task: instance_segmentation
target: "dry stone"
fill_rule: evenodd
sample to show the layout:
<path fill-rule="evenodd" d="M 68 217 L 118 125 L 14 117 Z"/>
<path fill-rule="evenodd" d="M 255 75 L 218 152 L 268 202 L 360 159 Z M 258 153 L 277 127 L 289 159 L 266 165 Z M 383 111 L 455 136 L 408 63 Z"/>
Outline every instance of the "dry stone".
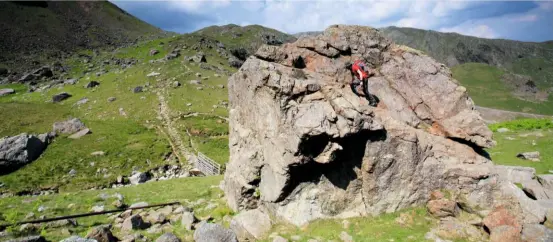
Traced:
<path fill-rule="evenodd" d="M 57 122 L 53 124 L 53 131 L 57 133 L 68 134 L 73 134 L 79 131 L 86 129 L 86 127 L 79 118 L 74 118 L 69 120 L 61 122 Z"/>
<path fill-rule="evenodd" d="M 236 235 L 232 230 L 227 229 L 222 226 L 218 224 L 214 224 L 205 222 L 201 222 L 197 227 L 194 233 L 194 241 L 197 242 L 238 242 Z"/>
<path fill-rule="evenodd" d="M 239 239 L 244 240 L 261 240 L 271 228 L 271 221 L 269 216 L 261 211 L 256 209 L 243 212 L 238 215 L 234 217 L 230 224 L 230 228 L 234 231 Z"/>
<path fill-rule="evenodd" d="M 493 182 L 486 182 L 495 178 L 492 162 L 482 153 L 482 148 L 493 147 L 492 133 L 480 116 L 466 90 L 453 79 L 449 70 L 427 56 L 402 50 L 381 35 L 378 30 L 367 27 L 338 25 L 330 27 L 317 37 L 279 46 L 261 46 L 254 56 L 249 57 L 236 73 L 229 78 L 229 135 L 230 157 L 225 174 L 224 189 L 229 206 L 237 211 L 265 208 L 277 217 L 299 226 L 320 218 L 343 218 L 392 212 L 415 205 L 427 204 L 431 191 L 442 188 L 459 190 L 461 194 L 480 194 L 487 189 L 493 190 Z M 371 107 L 365 99 L 354 94 L 348 85 L 352 78 L 350 71 L 345 68 L 346 63 L 363 58 L 377 74 L 369 79 L 369 87 L 380 101 L 378 107 Z M 472 196 L 474 201 L 488 203 L 488 196 Z"/>

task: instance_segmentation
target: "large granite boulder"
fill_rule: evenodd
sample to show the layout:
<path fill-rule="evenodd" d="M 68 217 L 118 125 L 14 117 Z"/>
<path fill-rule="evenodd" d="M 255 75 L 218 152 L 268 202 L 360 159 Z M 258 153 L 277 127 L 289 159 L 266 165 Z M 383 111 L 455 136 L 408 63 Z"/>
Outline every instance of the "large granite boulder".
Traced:
<path fill-rule="evenodd" d="M 37 159 L 41 155 L 53 138 L 53 134 L 42 134 L 38 136 L 22 133 L 20 135 L 2 138 L 0 140 L 0 175 L 9 173 Z"/>
<path fill-rule="evenodd" d="M 229 206 L 236 211 L 247 210 L 263 207 L 272 214 L 299 226 L 315 219 L 376 215 L 426 203 L 432 191 L 439 189 L 455 190 L 458 196 L 470 198 L 471 204 L 488 204 L 494 201 L 492 196 L 480 196 L 474 195 L 494 192 L 497 175 L 492 171 L 494 167 L 482 148 L 495 146 L 491 133 L 477 111 L 465 88 L 452 78 L 448 68 L 429 57 L 394 44 L 380 35 L 378 30 L 365 26 L 330 26 L 322 35 L 301 38 L 294 43 L 277 46 L 263 45 L 255 55 L 248 58 L 236 74 L 230 77 L 228 85 L 230 106 L 230 159 L 225 174 L 224 189 Z M 369 89 L 380 101 L 377 107 L 369 106 L 365 99 L 354 94 L 348 85 L 353 77 L 345 65 L 357 59 L 364 59 L 376 74 L 368 80 Z"/>

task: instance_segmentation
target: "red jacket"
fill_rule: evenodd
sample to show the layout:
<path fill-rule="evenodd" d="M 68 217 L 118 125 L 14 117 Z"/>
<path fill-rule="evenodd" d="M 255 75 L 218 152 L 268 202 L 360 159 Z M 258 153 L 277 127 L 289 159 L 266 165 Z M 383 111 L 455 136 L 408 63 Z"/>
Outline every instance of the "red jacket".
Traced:
<path fill-rule="evenodd" d="M 357 79 L 362 80 L 363 80 L 369 77 L 368 69 L 365 64 L 360 60 L 356 60 L 352 65 L 352 71 Z"/>

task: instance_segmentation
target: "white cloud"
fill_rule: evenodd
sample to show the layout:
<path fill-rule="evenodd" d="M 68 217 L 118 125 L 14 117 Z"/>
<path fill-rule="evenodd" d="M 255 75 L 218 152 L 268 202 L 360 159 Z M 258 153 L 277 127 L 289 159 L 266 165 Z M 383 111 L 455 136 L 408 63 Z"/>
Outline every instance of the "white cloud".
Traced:
<path fill-rule="evenodd" d="M 466 35 L 484 38 L 497 38 L 498 36 L 493 30 L 490 26 L 481 24 L 482 25 L 474 25 L 469 23 L 465 23 L 465 24 L 460 25 L 450 28 L 440 28 L 439 31 L 444 32 L 453 32 L 461 34 Z"/>
<path fill-rule="evenodd" d="M 170 8 L 175 8 L 183 10 L 187 12 L 198 13 L 204 13 L 212 11 L 214 9 L 223 7 L 227 6 L 231 4 L 231 0 L 171 0 L 168 2 Z"/>

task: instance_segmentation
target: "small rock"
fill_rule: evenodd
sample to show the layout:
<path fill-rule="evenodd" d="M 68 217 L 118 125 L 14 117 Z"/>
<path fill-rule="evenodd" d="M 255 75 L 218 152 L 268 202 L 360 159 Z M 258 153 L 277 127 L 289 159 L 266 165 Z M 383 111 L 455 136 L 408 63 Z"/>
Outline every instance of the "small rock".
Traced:
<path fill-rule="evenodd" d="M 193 105 L 191 103 L 187 103 L 187 104 L 185 105 L 189 107 Z"/>
<path fill-rule="evenodd" d="M 147 204 L 149 203 L 143 202 L 137 202 L 139 203 L 135 203 L 130 206 L 130 208 L 144 207 L 149 205 Z"/>
<path fill-rule="evenodd" d="M 152 72 L 148 74 L 147 73 L 147 77 L 153 77 L 158 76 L 161 74 L 157 72 Z"/>
<path fill-rule="evenodd" d="M 110 97 L 106 100 L 109 102 L 112 102 L 116 100 L 116 97 Z"/>
<path fill-rule="evenodd" d="M 113 206 L 119 209 L 124 208 L 125 206 L 125 204 L 120 200 L 115 200 L 112 204 Z"/>
<path fill-rule="evenodd" d="M 540 153 L 537 151 L 533 152 L 529 152 L 521 153 L 517 154 L 517 158 L 519 158 L 527 160 L 536 161 L 534 162 L 540 161 Z"/>
<path fill-rule="evenodd" d="M 91 210 L 93 212 L 101 212 L 105 211 L 104 207 L 103 205 L 99 205 L 97 206 L 93 206 Z"/>
<path fill-rule="evenodd" d="M 522 240 L 526 242 L 540 242 L 553 241 L 553 230 L 550 229 L 540 224 L 526 224 L 523 226 L 522 235 Z"/>
<path fill-rule="evenodd" d="M 77 172 L 75 169 L 71 169 L 68 173 L 68 175 L 73 177 L 74 176 L 78 173 Z"/>
<path fill-rule="evenodd" d="M 494 228 L 490 230 L 490 242 L 522 242 L 521 237 L 520 230 L 517 228 L 510 226 L 506 225 L 502 225 Z"/>
<path fill-rule="evenodd" d="M 352 236 L 347 233 L 346 231 L 342 231 L 339 236 L 342 241 L 345 242 L 353 242 L 353 240 Z"/>
<path fill-rule="evenodd" d="M 427 208 L 430 213 L 431 214 L 436 217 L 441 218 L 451 216 L 456 216 L 458 213 L 458 209 L 455 201 L 452 201 L 448 199 L 442 198 L 443 199 L 434 200 L 430 200 L 427 204 Z"/>
<path fill-rule="evenodd" d="M 141 172 L 137 172 L 129 178 L 130 183 L 134 185 L 140 184 L 145 182 L 149 180 L 150 178 L 150 176 L 146 173 Z"/>
<path fill-rule="evenodd" d="M 52 97 L 53 104 L 54 103 L 58 103 L 71 97 L 72 97 L 72 95 L 66 92 L 62 92 L 62 93 L 57 94 Z"/>
<path fill-rule="evenodd" d="M 98 242 L 97 240 L 93 239 L 88 239 L 82 238 L 78 236 L 72 236 L 70 237 L 60 241 L 61 242 Z"/>
<path fill-rule="evenodd" d="M 217 85 L 218 88 L 224 89 L 226 87 L 223 85 Z"/>
<path fill-rule="evenodd" d="M 128 231 L 138 229 L 144 229 L 148 227 L 150 227 L 143 221 L 142 217 L 138 214 L 134 215 L 133 215 L 125 219 L 122 225 L 122 228 L 120 229 Z"/>
<path fill-rule="evenodd" d="M 36 210 L 39 212 L 44 212 L 47 208 L 43 206 L 38 206 L 40 207 Z"/>
<path fill-rule="evenodd" d="M 119 240 L 115 237 L 114 237 L 111 231 L 111 225 L 101 225 L 103 226 L 98 226 L 93 228 L 87 235 L 86 238 L 91 239 L 93 239 L 99 242 L 115 242 Z"/>
<path fill-rule="evenodd" d="M 142 86 L 138 86 L 134 88 L 133 91 L 135 93 L 139 93 L 143 92 L 143 87 Z"/>
<path fill-rule="evenodd" d="M 507 128 L 500 128 L 496 130 L 498 131 L 496 132 L 503 133 L 511 131 Z"/>
<path fill-rule="evenodd" d="M 14 94 L 15 92 L 15 90 L 13 89 L 0 89 L 0 97 L 10 95 L 10 94 Z"/>
<path fill-rule="evenodd" d="M 153 49 L 149 51 L 149 55 L 152 56 L 153 56 L 159 53 L 159 51 L 155 49 Z"/>
<path fill-rule="evenodd" d="M 203 87 L 198 87 L 195 89 L 199 90 L 203 90 Z"/>
<path fill-rule="evenodd" d="M 92 88 L 96 87 L 100 85 L 100 83 L 96 81 L 92 81 L 90 82 L 84 86 L 86 87 L 84 88 Z"/>
<path fill-rule="evenodd" d="M 61 122 L 57 122 L 53 124 L 53 130 L 55 133 L 72 134 L 87 128 L 85 126 L 78 118 L 74 118 L 67 121 Z"/>
<path fill-rule="evenodd" d="M 166 216 L 163 214 L 156 211 L 151 211 L 153 212 L 150 212 L 146 220 L 150 223 L 153 224 L 161 224 L 165 222 L 166 220 Z"/>
<path fill-rule="evenodd" d="M 218 224 L 213 224 L 205 222 L 201 222 L 197 227 L 196 231 L 194 233 L 194 238 L 195 242 L 239 242 L 236 236 L 232 230 L 227 229 L 222 226 Z"/>
<path fill-rule="evenodd" d="M 200 73 L 196 73 L 195 76 L 197 77 L 201 77 L 203 75 Z"/>
<path fill-rule="evenodd" d="M 192 80 L 188 83 L 195 85 L 201 85 L 202 84 L 201 81 L 197 80 Z"/>
<path fill-rule="evenodd" d="M 79 100 L 76 104 L 77 105 L 81 105 L 85 104 L 90 100 L 87 98 L 83 98 Z"/>
<path fill-rule="evenodd" d="M 97 151 L 93 152 L 89 155 L 94 156 L 104 156 L 105 154 L 105 152 L 101 151 Z"/>
<path fill-rule="evenodd" d="M 272 242 L 288 242 L 288 240 L 280 236 L 276 236 L 274 237 Z"/>
<path fill-rule="evenodd" d="M 68 137 L 68 138 L 73 139 L 78 139 L 86 135 L 91 133 L 90 129 L 86 128 L 73 134 Z"/>
<path fill-rule="evenodd" d="M 69 80 L 65 80 L 64 83 L 64 84 L 71 85 L 75 85 L 77 83 L 77 79 L 67 79 Z"/>
<path fill-rule="evenodd" d="M 47 240 L 42 236 L 38 235 L 34 235 L 32 236 L 28 236 L 15 239 L 11 240 L 7 240 L 7 242 L 47 242 Z M 4 237 L 0 232 L 0 238 Z"/>
<path fill-rule="evenodd" d="M 181 86 L 181 83 L 177 81 L 174 81 L 172 84 L 173 87 L 176 88 Z"/>
<path fill-rule="evenodd" d="M 190 211 L 185 211 L 182 213 L 181 222 L 182 226 L 187 230 L 189 231 L 193 229 L 192 228 L 193 225 L 196 221 L 197 220 L 194 215 L 194 212 Z"/>
<path fill-rule="evenodd" d="M 299 241 L 303 238 L 302 237 L 298 235 L 294 235 L 290 237 L 292 241 Z"/>
<path fill-rule="evenodd" d="M 154 242 L 180 242 L 180 239 L 178 237 L 171 233 L 166 233 L 162 235 Z"/>

